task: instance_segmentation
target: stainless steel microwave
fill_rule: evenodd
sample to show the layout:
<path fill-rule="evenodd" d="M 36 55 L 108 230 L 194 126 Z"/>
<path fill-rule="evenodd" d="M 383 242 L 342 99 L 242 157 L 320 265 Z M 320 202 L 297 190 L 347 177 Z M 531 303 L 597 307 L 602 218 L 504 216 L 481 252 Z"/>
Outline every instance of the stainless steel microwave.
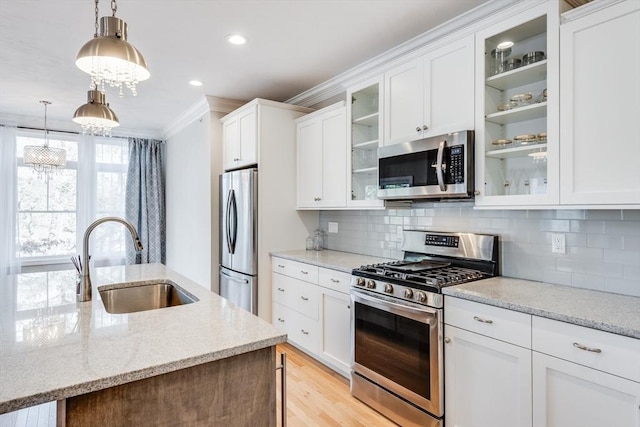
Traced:
<path fill-rule="evenodd" d="M 379 199 L 392 200 L 406 200 L 430 198 L 472 198 L 474 193 L 474 131 L 462 131 L 379 148 L 378 153 L 378 186 L 377 195 Z"/>

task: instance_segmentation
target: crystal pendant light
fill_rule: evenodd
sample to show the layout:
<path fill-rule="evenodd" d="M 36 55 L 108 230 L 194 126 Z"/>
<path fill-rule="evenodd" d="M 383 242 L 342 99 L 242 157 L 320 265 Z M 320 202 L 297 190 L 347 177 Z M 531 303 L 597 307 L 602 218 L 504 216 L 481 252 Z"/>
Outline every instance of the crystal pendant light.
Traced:
<path fill-rule="evenodd" d="M 105 84 L 114 87 L 118 87 L 122 97 L 124 87 L 128 88 L 135 97 L 136 94 L 136 86 L 138 82 L 148 79 L 150 75 L 145 59 L 139 51 L 127 41 L 128 29 L 127 23 L 116 17 L 117 4 L 115 0 L 111 0 L 112 16 L 100 17 L 100 24 L 98 28 L 98 0 L 95 0 L 95 30 L 94 37 L 81 48 L 76 59 L 76 65 L 83 71 L 91 75 L 92 79 L 92 88 L 96 88 L 104 92 Z"/>
<path fill-rule="evenodd" d="M 48 133 L 47 128 L 47 107 L 52 102 L 42 100 L 39 102 L 44 105 L 45 109 L 44 122 L 44 146 L 25 146 L 23 153 L 23 163 L 33 168 L 40 176 L 44 175 L 46 179 L 50 178 L 51 173 L 66 165 L 66 151 L 63 149 L 49 147 Z"/>
<path fill-rule="evenodd" d="M 83 134 L 111 136 L 111 129 L 120 125 L 116 115 L 105 100 L 106 98 L 104 93 L 96 89 L 88 90 L 87 97 L 87 103 L 79 107 L 75 112 L 72 121 L 81 125 Z"/>

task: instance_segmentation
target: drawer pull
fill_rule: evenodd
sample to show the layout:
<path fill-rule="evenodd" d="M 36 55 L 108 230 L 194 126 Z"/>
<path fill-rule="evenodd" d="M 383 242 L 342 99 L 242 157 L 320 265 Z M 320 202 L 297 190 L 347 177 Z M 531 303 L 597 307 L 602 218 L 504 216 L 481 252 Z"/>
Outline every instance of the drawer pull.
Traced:
<path fill-rule="evenodd" d="M 309 332 L 302 329 L 301 330 L 301 331 L 303 334 L 308 335 L 309 333 Z"/>
<path fill-rule="evenodd" d="M 308 297 L 302 296 L 301 295 L 301 299 L 305 301 L 307 301 L 310 299 Z"/>
<path fill-rule="evenodd" d="M 278 264 L 278 267 L 281 268 L 285 268 L 285 266 L 280 264 Z"/>
<path fill-rule="evenodd" d="M 488 324 L 492 324 L 493 322 L 493 320 L 487 319 L 483 319 L 477 316 L 474 316 L 473 319 L 479 322 Z"/>
<path fill-rule="evenodd" d="M 280 322 L 284 323 L 286 321 L 284 319 L 280 318 L 276 319 Z"/>
<path fill-rule="evenodd" d="M 301 270 L 301 273 L 307 275 L 308 273 L 308 271 Z"/>
<path fill-rule="evenodd" d="M 576 342 L 575 343 L 574 341 L 573 346 L 581 350 L 587 351 L 595 353 L 601 353 L 602 351 L 601 349 L 597 348 L 593 348 L 587 347 Z"/>
<path fill-rule="evenodd" d="M 281 292 L 284 292 L 285 290 L 285 289 L 278 287 L 277 290 Z"/>
<path fill-rule="evenodd" d="M 331 280 L 330 278 L 331 282 L 335 283 L 339 283 L 340 281 L 341 280 L 331 278 Z"/>

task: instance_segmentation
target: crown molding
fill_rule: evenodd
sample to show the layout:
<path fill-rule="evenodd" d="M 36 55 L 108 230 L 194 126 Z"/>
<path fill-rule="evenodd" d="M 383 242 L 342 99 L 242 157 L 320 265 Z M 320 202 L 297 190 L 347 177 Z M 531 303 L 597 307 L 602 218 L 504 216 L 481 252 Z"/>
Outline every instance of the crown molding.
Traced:
<path fill-rule="evenodd" d="M 545 2 L 547 0 L 491 0 L 395 47 L 342 73 L 287 100 L 284 102 L 308 107 L 345 92 L 345 88 L 354 83 L 380 73 L 397 61 L 413 53 L 418 53 L 425 48 L 434 45 L 450 36 L 460 37 L 474 33 L 489 20 L 503 19 L 498 16 L 510 16 Z"/>
<path fill-rule="evenodd" d="M 230 99 L 206 95 L 196 103 L 165 128 L 162 133 L 165 139 L 173 136 L 190 124 L 197 120 L 204 114 L 211 112 L 228 113 L 247 103 L 246 101 Z"/>

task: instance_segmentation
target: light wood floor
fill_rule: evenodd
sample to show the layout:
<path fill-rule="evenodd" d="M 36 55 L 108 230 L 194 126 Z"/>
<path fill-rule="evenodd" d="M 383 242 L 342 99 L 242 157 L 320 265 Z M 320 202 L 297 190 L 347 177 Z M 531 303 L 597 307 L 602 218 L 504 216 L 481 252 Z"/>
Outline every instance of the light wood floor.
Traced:
<path fill-rule="evenodd" d="M 361 427 L 391 427 L 396 425 L 350 395 L 348 380 L 326 367 L 289 344 L 277 345 L 277 364 L 279 364 L 281 351 L 287 353 L 287 427 L 331 427 L 336 426 Z M 56 423 L 56 403 L 51 402 L 18 411 L 0 415 L 0 427 L 54 427 Z M 281 426 L 280 411 L 280 375 L 278 370 L 277 378 L 278 412 L 277 426 Z"/>
<path fill-rule="evenodd" d="M 346 426 L 389 427 L 397 425 L 351 396 L 348 380 L 313 359 L 289 344 L 277 345 L 278 361 L 279 365 L 279 355 L 283 350 L 287 355 L 287 427 L 305 427 Z M 280 391 L 280 384 L 278 380 L 278 399 Z M 279 417 L 277 426 L 281 425 Z M 280 408 L 277 415 L 280 417 Z"/>

